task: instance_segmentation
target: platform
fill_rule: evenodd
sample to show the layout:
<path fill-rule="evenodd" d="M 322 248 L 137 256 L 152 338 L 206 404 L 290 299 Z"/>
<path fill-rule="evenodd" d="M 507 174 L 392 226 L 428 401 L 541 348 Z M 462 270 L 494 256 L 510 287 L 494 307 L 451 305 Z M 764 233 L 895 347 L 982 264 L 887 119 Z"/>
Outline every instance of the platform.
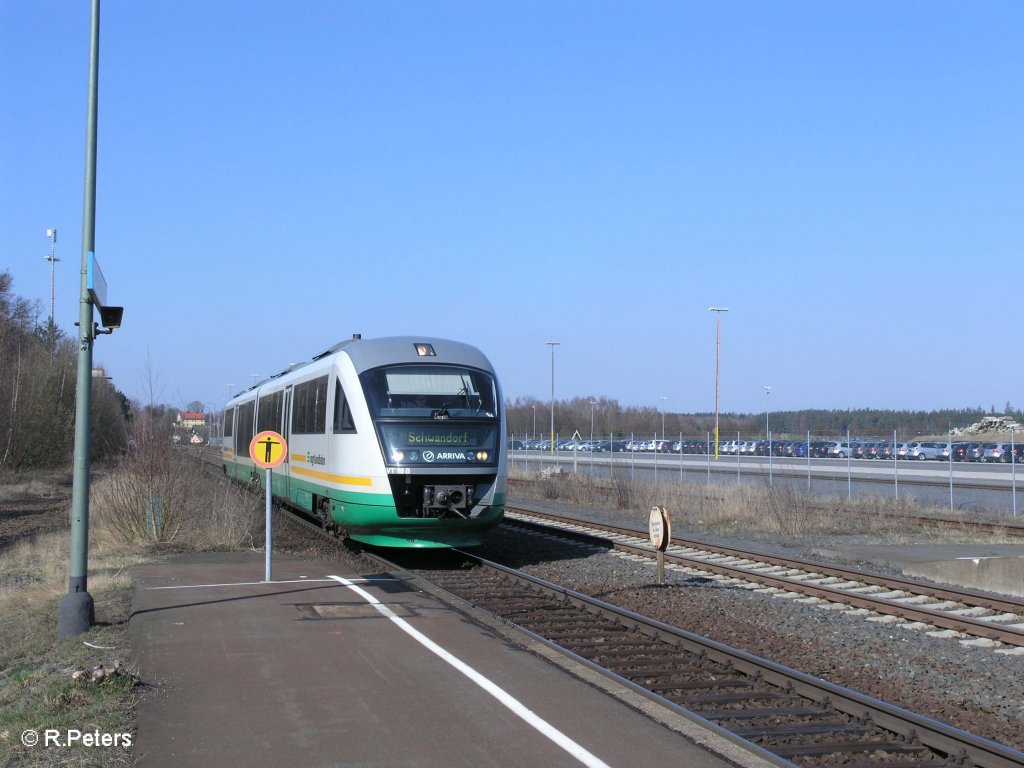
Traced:
<path fill-rule="evenodd" d="M 275 562 L 273 583 L 264 583 L 262 554 L 180 555 L 168 562 L 136 568 L 130 639 L 142 680 L 154 688 L 139 704 L 139 729 L 135 742 L 138 765 L 148 768 L 163 766 L 580 766 L 766 766 L 767 761 L 690 723 L 662 724 L 582 678 L 505 639 L 417 588 L 415 581 L 402 581 L 388 574 L 341 573 L 337 563 L 279 557 Z"/>

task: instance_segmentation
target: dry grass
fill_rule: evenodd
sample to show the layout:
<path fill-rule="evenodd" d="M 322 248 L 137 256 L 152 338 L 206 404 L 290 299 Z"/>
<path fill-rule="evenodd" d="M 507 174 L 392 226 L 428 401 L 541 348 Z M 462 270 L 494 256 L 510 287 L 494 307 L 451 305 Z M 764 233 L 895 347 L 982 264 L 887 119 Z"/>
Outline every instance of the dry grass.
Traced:
<path fill-rule="evenodd" d="M 919 521 L 909 518 L 932 515 L 948 517 L 948 511 L 921 506 L 909 501 L 869 497 L 851 500 L 810 494 L 783 481 L 773 485 L 711 485 L 673 481 L 654 484 L 646 480 L 630 480 L 628 470 L 619 472 L 611 478 L 568 472 L 551 476 L 515 469 L 509 479 L 523 483 L 515 491 L 542 500 L 607 512 L 610 517 L 621 517 L 622 512 L 635 514 L 637 525 L 645 528 L 650 507 L 664 505 L 677 526 L 690 526 L 715 536 L 769 541 L 819 543 L 851 536 L 859 537 L 863 543 L 896 544 L 913 542 L 946 543 L 1001 540 L 998 535 L 981 536 L 941 526 L 922 527 Z"/>
<path fill-rule="evenodd" d="M 27 729 L 75 729 L 83 732 L 130 733 L 134 732 L 134 707 L 139 694 L 131 674 L 100 684 L 77 685 L 71 678 L 73 671 L 128 662 L 128 624 L 132 591 L 129 568 L 151 560 L 170 543 L 178 550 L 251 548 L 253 533 L 259 531 L 263 512 L 259 498 L 172 456 L 153 455 L 156 465 L 127 460 L 94 481 L 91 491 L 88 589 L 94 598 L 97 624 L 82 636 L 64 641 L 57 640 L 58 602 L 67 590 L 70 537 L 67 530 L 42 533 L 14 542 L 0 552 L 0 765 L 39 766 L 131 766 L 133 753 L 119 747 L 23 747 L 20 735 Z M 45 499 L 60 490 L 62 482 L 46 475 L 24 475 L 0 483 L 0 499 L 20 502 Z M 168 525 L 157 537 L 146 533 L 144 497 L 156 493 L 167 493 Z"/>
<path fill-rule="evenodd" d="M 22 747 L 20 740 L 24 730 L 69 729 L 115 733 L 132 732 L 132 712 L 136 697 L 133 678 L 125 677 L 101 686 L 78 686 L 70 679 L 73 671 L 128 661 L 127 623 L 131 596 L 131 580 L 127 569 L 150 558 L 144 550 L 115 541 L 99 526 L 90 540 L 89 589 L 95 600 L 97 625 L 81 637 L 62 641 L 57 639 L 58 603 L 67 590 L 70 537 L 66 531 L 44 533 L 6 547 L 0 560 L 0 689 L 0 763 L 33 766 L 131 765 L 131 752 L 115 749 Z"/>
<path fill-rule="evenodd" d="M 77 670 L 90 670 L 101 664 L 110 667 L 117 661 L 127 661 L 128 647 L 126 630 L 131 598 L 130 586 L 101 586 L 98 582 L 89 586 L 96 602 L 97 625 L 78 638 L 61 641 L 56 640 L 57 598 L 17 601 L 8 596 L 2 608 L 4 619 L 0 633 L 0 737 L 0 764 L 24 766 L 128 766 L 132 764 L 132 752 L 119 748 L 90 748 L 80 745 L 69 747 L 24 747 L 20 736 L 28 729 L 41 733 L 47 729 L 108 733 L 133 733 L 133 710 L 137 700 L 136 679 L 132 673 L 113 678 L 103 684 L 77 684 L 70 675 Z"/>
<path fill-rule="evenodd" d="M 50 471 L 22 472 L 0 475 L 0 503 L 59 498 L 70 494 L 71 475 L 65 470 L 52 470 Z"/>
<path fill-rule="evenodd" d="M 8 611 L 14 603 L 44 601 L 62 596 L 67 590 L 70 536 L 65 532 L 43 534 L 17 543 L 6 549 L 0 562 L 0 615 L 8 615 Z M 127 568 L 152 559 L 145 551 L 116 541 L 100 527 L 90 540 L 89 563 L 89 588 L 100 590 L 131 585 Z M 3 622 L 0 622 L 0 654 L 3 653 Z"/>

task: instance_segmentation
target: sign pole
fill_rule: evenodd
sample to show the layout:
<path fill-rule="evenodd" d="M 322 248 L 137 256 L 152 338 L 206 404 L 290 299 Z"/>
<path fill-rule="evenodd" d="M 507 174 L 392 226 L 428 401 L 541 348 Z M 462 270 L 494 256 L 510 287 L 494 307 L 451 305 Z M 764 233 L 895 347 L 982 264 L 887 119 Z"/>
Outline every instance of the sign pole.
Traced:
<path fill-rule="evenodd" d="M 266 470 L 265 534 L 265 581 L 268 582 L 272 581 L 272 500 L 272 470 L 269 466 Z"/>
<path fill-rule="evenodd" d="M 270 582 L 272 578 L 272 469 L 282 464 L 288 456 L 288 449 L 287 442 L 281 434 L 270 430 L 265 430 L 254 436 L 249 444 L 249 454 L 255 466 L 262 468 L 266 471 L 265 479 L 266 483 L 265 492 L 265 582 Z"/>

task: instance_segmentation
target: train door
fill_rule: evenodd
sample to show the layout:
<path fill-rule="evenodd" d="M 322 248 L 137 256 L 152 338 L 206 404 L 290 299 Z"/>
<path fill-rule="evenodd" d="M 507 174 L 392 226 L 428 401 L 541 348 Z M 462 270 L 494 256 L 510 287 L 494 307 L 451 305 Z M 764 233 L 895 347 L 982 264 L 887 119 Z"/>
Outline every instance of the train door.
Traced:
<path fill-rule="evenodd" d="M 282 423 L 280 427 L 280 433 L 284 438 L 286 443 L 290 445 L 291 441 L 291 435 L 290 431 L 291 421 L 292 387 L 290 384 L 285 390 L 282 412 Z M 279 468 L 282 483 L 281 494 L 291 502 L 290 485 L 291 470 L 290 459 L 290 447 L 289 451 L 284 461 Z"/>

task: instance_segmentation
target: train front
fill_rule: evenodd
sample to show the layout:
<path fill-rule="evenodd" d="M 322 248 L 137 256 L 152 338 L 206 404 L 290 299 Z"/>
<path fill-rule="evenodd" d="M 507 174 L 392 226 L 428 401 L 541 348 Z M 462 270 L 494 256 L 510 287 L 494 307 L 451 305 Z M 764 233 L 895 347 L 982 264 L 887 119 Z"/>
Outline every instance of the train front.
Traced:
<path fill-rule="evenodd" d="M 375 536 L 359 536 L 367 543 L 391 546 L 434 547 L 479 545 L 485 532 L 502 520 L 505 498 L 505 471 L 503 410 L 499 385 L 488 361 L 477 349 L 458 343 L 436 340 L 409 345 L 415 350 L 415 362 L 394 362 L 363 371 L 359 377 L 381 449 L 394 500 L 397 521 Z"/>

